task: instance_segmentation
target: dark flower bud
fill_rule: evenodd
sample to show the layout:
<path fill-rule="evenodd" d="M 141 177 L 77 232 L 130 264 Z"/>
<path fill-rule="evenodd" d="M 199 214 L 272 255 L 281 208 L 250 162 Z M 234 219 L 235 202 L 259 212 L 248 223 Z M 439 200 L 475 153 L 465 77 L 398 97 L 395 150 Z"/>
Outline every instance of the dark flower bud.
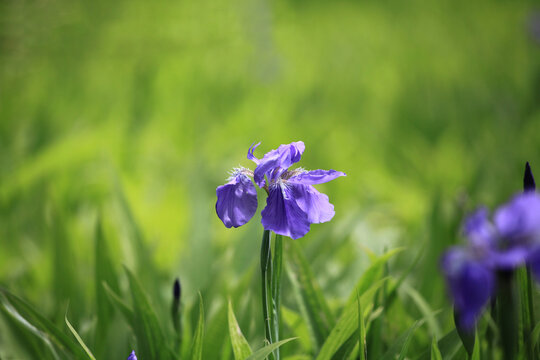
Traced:
<path fill-rule="evenodd" d="M 526 162 L 524 177 L 523 181 L 524 191 L 535 191 L 535 183 L 533 175 L 530 167 L 529 162 Z"/>
<path fill-rule="evenodd" d="M 173 286 L 173 296 L 175 300 L 180 300 L 181 294 L 181 286 L 180 282 L 178 278 L 176 278 L 176 279 Z"/>

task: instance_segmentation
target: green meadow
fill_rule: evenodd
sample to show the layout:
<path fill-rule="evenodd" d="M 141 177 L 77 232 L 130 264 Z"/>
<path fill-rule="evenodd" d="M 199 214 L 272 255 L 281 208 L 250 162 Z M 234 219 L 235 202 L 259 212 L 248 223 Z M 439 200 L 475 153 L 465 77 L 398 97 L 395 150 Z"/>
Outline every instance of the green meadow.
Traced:
<path fill-rule="evenodd" d="M 253 219 L 243 227 L 227 229 L 215 214 L 216 187 L 225 183 L 233 166 L 255 167 L 246 157 L 250 144 L 261 141 L 257 157 L 283 144 L 301 140 L 307 146 L 299 165 L 307 169 L 336 169 L 348 175 L 316 188 L 328 195 L 337 212 L 331 222 L 314 225 L 302 239 L 283 238 L 281 339 L 296 338 L 280 346 L 281 359 L 362 359 L 363 337 L 369 359 L 437 359 L 465 359 L 469 356 L 455 330 L 451 300 L 440 270 L 439 259 L 447 247 L 463 242 L 460 226 L 466 214 L 483 204 L 492 209 L 522 190 L 523 169 L 527 160 L 540 180 L 540 14 L 535 1 L 270 1 L 262 0 L 140 1 L 6 1 L 0 1 L 0 359 L 124 359 L 135 349 L 139 360 L 174 359 L 245 359 L 240 350 L 257 350 L 265 346 L 260 284 L 261 210 L 265 204 L 266 192 L 258 190 L 259 208 Z M 179 311 L 174 316 L 173 283 L 177 277 L 182 284 Z M 233 313 L 243 336 L 235 337 Z M 342 320 L 353 313 L 350 325 Z"/>

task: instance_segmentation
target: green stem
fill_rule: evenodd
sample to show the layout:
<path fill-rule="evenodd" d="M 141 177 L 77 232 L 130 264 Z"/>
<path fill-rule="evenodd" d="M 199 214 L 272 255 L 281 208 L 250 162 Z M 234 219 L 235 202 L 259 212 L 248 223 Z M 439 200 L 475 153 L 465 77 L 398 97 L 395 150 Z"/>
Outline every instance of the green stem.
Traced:
<path fill-rule="evenodd" d="M 272 272 L 271 281 L 273 313 L 273 338 L 274 342 L 279 342 L 279 330 L 280 308 L 281 279 L 282 267 L 282 252 L 283 254 L 282 236 L 277 234 L 276 233 L 274 244 L 274 252 Z M 276 360 L 280 360 L 280 355 L 279 348 L 277 348 L 274 353 L 276 358 Z"/>
<path fill-rule="evenodd" d="M 498 288 L 497 307 L 498 323 L 503 350 L 504 360 L 512 360 L 516 358 L 518 350 L 518 344 L 519 338 L 518 307 L 517 296 L 514 278 L 515 278 L 513 271 L 498 271 Z"/>
<path fill-rule="evenodd" d="M 261 270 L 262 280 L 261 284 L 262 290 L 262 299 L 263 317 L 265 329 L 265 338 L 267 343 L 269 344 L 273 343 L 272 334 L 272 316 L 270 313 L 269 300 L 271 301 L 271 288 L 269 285 L 271 284 L 272 267 L 271 256 L 270 230 L 264 230 L 261 248 Z M 270 360 L 275 360 L 274 353 L 269 356 Z"/>
<path fill-rule="evenodd" d="M 527 327 L 524 331 L 525 339 L 525 345 L 527 349 L 527 354 L 529 359 L 534 359 L 536 350 L 533 346 L 533 340 L 531 337 L 533 329 L 536 323 L 535 320 L 533 295 L 532 276 L 530 267 L 526 265 L 526 284 L 527 290 L 526 290 L 528 314 L 529 317 Z"/>

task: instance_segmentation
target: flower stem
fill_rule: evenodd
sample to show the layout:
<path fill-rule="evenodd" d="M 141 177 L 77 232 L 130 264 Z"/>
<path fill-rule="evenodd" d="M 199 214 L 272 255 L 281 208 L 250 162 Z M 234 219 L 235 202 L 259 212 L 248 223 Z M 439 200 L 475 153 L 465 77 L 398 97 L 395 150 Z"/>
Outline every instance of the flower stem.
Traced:
<path fill-rule="evenodd" d="M 511 360 L 515 359 L 517 355 L 519 338 L 518 334 L 519 328 L 518 301 L 515 283 L 515 272 L 511 271 L 499 271 L 497 275 L 499 288 L 497 300 L 497 307 L 498 323 L 503 351 L 503 356 L 505 360 Z"/>
<path fill-rule="evenodd" d="M 272 299 L 272 288 L 271 286 L 272 270 L 271 251 L 270 230 L 264 230 L 261 248 L 261 270 L 262 280 L 261 284 L 262 290 L 262 301 L 263 317 L 265 329 L 265 341 L 269 344 L 273 343 L 272 334 L 273 314 L 270 310 Z M 277 360 L 272 352 L 269 357 L 270 360 Z"/>
<path fill-rule="evenodd" d="M 273 326 L 273 338 L 274 342 L 279 342 L 279 330 L 280 308 L 280 304 L 281 284 L 282 262 L 282 247 L 282 236 L 277 234 L 276 233 L 274 240 L 274 252 L 272 272 L 271 283 L 272 294 Z M 278 347 L 275 351 L 276 360 L 279 360 L 280 356 L 279 349 Z"/>

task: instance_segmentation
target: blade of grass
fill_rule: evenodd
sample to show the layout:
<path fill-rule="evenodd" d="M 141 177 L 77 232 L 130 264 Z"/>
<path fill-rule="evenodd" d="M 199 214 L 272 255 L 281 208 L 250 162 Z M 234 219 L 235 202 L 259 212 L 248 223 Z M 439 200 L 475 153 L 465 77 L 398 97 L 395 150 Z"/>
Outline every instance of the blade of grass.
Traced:
<path fill-rule="evenodd" d="M 358 316 L 358 336 L 359 352 L 360 360 L 366 360 L 367 358 L 367 351 L 365 333 L 364 318 L 364 314 L 362 310 L 362 306 L 360 296 L 360 294 L 357 294 Z"/>
<path fill-rule="evenodd" d="M 235 360 L 244 360 L 252 354 L 252 351 L 239 326 L 233 311 L 232 304 L 229 299 L 228 308 L 228 320 L 229 332 L 230 338 Z"/>
<path fill-rule="evenodd" d="M 431 351 L 431 360 L 443 360 L 442 357 L 441 352 L 438 347 L 438 344 L 435 337 L 432 338 Z"/>
<path fill-rule="evenodd" d="M 405 358 L 412 336 L 417 329 L 422 325 L 423 321 L 416 321 L 407 331 L 396 339 L 388 350 L 379 360 L 394 360 L 396 355 L 399 354 L 399 360 L 401 360 Z"/>
<path fill-rule="evenodd" d="M 202 296 L 199 292 L 199 316 L 198 323 L 194 337 L 191 349 L 192 349 L 191 360 L 202 360 L 203 347 L 204 339 L 204 309 Z"/>
<path fill-rule="evenodd" d="M 287 274 L 293 287 L 299 307 L 309 329 L 313 340 L 315 349 L 319 349 L 327 337 L 331 329 L 335 324 L 335 319 L 315 279 L 308 263 L 296 242 L 291 240 L 286 242 L 286 248 L 289 255 L 287 258 Z"/>
<path fill-rule="evenodd" d="M 92 353 L 78 333 L 69 321 L 67 315 L 68 311 L 66 309 L 66 313 L 64 319 L 66 324 L 73 335 L 76 339 L 77 341 L 83 349 L 89 359 L 93 360 L 97 360 L 96 359 Z"/>
<path fill-rule="evenodd" d="M 139 351 L 141 354 L 141 358 L 148 358 L 155 359 L 162 358 L 167 351 L 167 348 L 164 336 L 155 312 L 150 303 L 147 295 L 133 273 L 128 268 L 124 268 L 128 277 L 133 304 L 133 321 L 134 331 L 136 335 L 139 346 Z"/>
<path fill-rule="evenodd" d="M 106 282 L 103 282 L 102 285 L 107 295 L 110 302 L 120 310 L 128 324 L 133 328 L 133 321 L 134 317 L 133 310 L 130 305 L 126 304 L 108 285 Z"/>
<path fill-rule="evenodd" d="M 114 269 L 109 252 L 109 248 L 104 236 L 101 220 L 99 217 L 96 224 L 95 241 L 95 288 L 97 312 L 97 322 L 95 330 L 95 337 L 96 355 L 103 356 L 104 347 L 110 323 L 114 314 L 114 307 L 109 300 L 103 282 L 106 282 L 115 292 L 119 292 L 118 277 Z"/>
<path fill-rule="evenodd" d="M 297 338 L 289 338 L 266 346 L 258 350 L 246 359 L 247 360 L 264 360 L 279 347 L 286 343 L 296 339 Z"/>
<path fill-rule="evenodd" d="M 4 288 L 0 288 L 0 300 L 5 306 L 9 304 L 13 307 L 20 316 L 23 319 L 46 335 L 52 341 L 59 347 L 68 351 L 77 357 L 84 357 L 86 356 L 82 349 L 71 339 L 59 329 L 50 321 L 40 314 L 29 304 Z"/>
<path fill-rule="evenodd" d="M 323 345 L 317 357 L 317 360 L 330 360 L 334 355 L 349 338 L 357 331 L 358 325 L 358 303 L 351 303 L 346 306 L 341 316 Z M 384 285 L 387 279 L 382 279 L 377 282 L 361 295 L 361 302 L 363 307 L 371 303 L 374 295 L 379 288 Z"/>

